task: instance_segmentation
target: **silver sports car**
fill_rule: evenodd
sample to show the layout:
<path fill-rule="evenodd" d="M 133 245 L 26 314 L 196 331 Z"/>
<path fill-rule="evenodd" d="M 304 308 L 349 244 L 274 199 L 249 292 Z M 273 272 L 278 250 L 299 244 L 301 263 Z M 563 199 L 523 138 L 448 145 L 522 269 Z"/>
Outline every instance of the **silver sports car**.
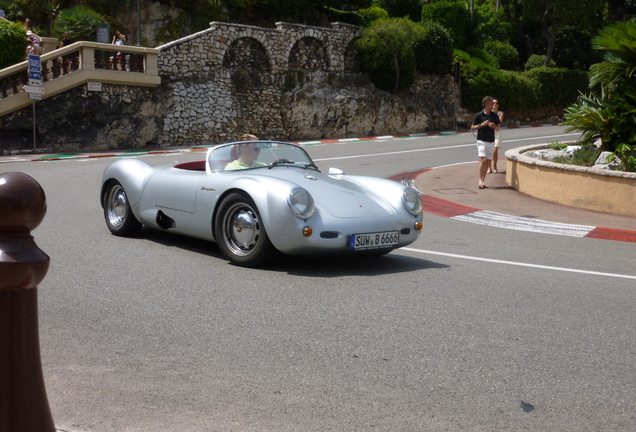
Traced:
<path fill-rule="evenodd" d="M 418 191 L 397 182 L 373 177 L 346 175 L 340 170 L 331 168 L 327 174 L 321 172 L 304 149 L 295 144 L 275 141 L 246 141 L 219 145 L 209 149 L 205 160 L 165 165 L 154 167 L 138 159 L 119 159 L 104 170 L 100 198 L 107 226 L 115 236 L 134 236 L 142 226 L 217 242 L 222 252 L 235 265 L 253 267 L 265 263 L 278 251 L 285 254 L 306 256 L 313 255 L 372 253 L 379 255 L 412 243 L 418 238 L 422 228 L 422 205 Z"/>

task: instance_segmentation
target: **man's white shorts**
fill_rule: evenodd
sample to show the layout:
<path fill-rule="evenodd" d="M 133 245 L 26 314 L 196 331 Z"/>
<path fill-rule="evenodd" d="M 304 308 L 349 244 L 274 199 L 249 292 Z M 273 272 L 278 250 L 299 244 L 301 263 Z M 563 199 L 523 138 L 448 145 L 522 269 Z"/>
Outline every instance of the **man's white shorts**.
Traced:
<path fill-rule="evenodd" d="M 493 158 L 494 152 L 495 143 L 493 142 L 488 142 L 479 140 L 477 141 L 478 153 L 478 157 L 483 158 L 490 160 Z"/>

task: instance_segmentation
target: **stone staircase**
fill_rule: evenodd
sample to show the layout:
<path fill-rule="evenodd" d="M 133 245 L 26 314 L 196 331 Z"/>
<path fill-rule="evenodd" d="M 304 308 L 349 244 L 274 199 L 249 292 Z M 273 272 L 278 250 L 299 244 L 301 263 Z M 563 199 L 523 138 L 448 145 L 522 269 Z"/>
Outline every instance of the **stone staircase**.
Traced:
<path fill-rule="evenodd" d="M 75 87 L 91 82 L 139 86 L 158 86 L 161 82 L 157 68 L 159 49 L 130 46 L 121 46 L 85 41 L 80 41 L 63 48 L 52 50 L 41 55 L 43 93 L 40 98 L 45 99 Z M 30 105 L 33 101 L 24 90 L 24 86 L 29 84 L 28 73 L 28 62 L 24 61 L 10 67 L 0 70 L 0 117 Z"/>

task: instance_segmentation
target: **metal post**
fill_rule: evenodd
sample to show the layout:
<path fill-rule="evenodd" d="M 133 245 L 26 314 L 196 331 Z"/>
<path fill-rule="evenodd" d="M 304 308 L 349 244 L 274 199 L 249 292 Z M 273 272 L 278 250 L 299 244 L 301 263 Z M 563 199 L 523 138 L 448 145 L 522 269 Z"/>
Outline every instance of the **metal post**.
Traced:
<path fill-rule="evenodd" d="M 37 286 L 44 278 L 48 270 L 50 258 L 38 248 L 30 234 L 42 221 L 46 212 L 46 199 L 43 189 L 32 177 L 19 172 L 0 173 L 0 408 L 0 431 L 21 432 L 56 432 L 49 406 L 45 388 L 40 355 L 37 296 Z"/>
<path fill-rule="evenodd" d="M 36 113 L 35 100 L 33 100 L 32 105 L 32 113 L 33 133 L 33 149 L 36 150 Z"/>
<path fill-rule="evenodd" d="M 138 34 L 138 41 L 137 46 L 142 46 L 141 26 L 141 0 L 137 0 L 138 10 L 138 26 L 137 30 Z"/>
<path fill-rule="evenodd" d="M 461 65 L 459 62 L 455 62 L 454 67 L 454 82 L 453 87 L 454 91 L 453 98 L 453 130 L 457 130 L 457 119 L 458 103 L 459 103 L 458 99 L 458 95 L 461 83 Z"/>

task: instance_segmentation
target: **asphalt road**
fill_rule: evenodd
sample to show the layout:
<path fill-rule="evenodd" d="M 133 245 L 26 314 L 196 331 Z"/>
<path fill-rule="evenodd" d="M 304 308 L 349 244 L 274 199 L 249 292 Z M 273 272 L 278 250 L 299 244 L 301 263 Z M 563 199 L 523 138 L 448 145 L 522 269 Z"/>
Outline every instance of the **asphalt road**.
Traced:
<path fill-rule="evenodd" d="M 47 193 L 48 211 L 45 220 L 33 233 L 38 246 L 51 257 L 50 271 L 39 288 L 40 328 L 43 367 L 50 405 L 57 429 L 72 432 L 265 431 L 632 431 L 636 429 L 636 293 L 635 244 L 501 229 L 425 214 L 425 232 L 413 246 L 376 259 L 287 259 L 258 270 L 235 267 L 226 262 L 215 244 L 145 230 L 135 239 L 114 238 L 106 228 L 98 200 L 101 172 L 112 159 L 82 159 L 65 161 L 0 163 L 0 171 L 23 171 L 38 180 Z M 305 147 L 323 170 L 335 165 L 349 173 L 386 177 L 408 171 L 475 160 L 474 137 L 464 134 L 332 143 Z M 505 131 L 504 149 L 556 139 L 567 140 L 559 126 Z M 152 164 L 201 159 L 201 152 L 144 156 Z"/>

